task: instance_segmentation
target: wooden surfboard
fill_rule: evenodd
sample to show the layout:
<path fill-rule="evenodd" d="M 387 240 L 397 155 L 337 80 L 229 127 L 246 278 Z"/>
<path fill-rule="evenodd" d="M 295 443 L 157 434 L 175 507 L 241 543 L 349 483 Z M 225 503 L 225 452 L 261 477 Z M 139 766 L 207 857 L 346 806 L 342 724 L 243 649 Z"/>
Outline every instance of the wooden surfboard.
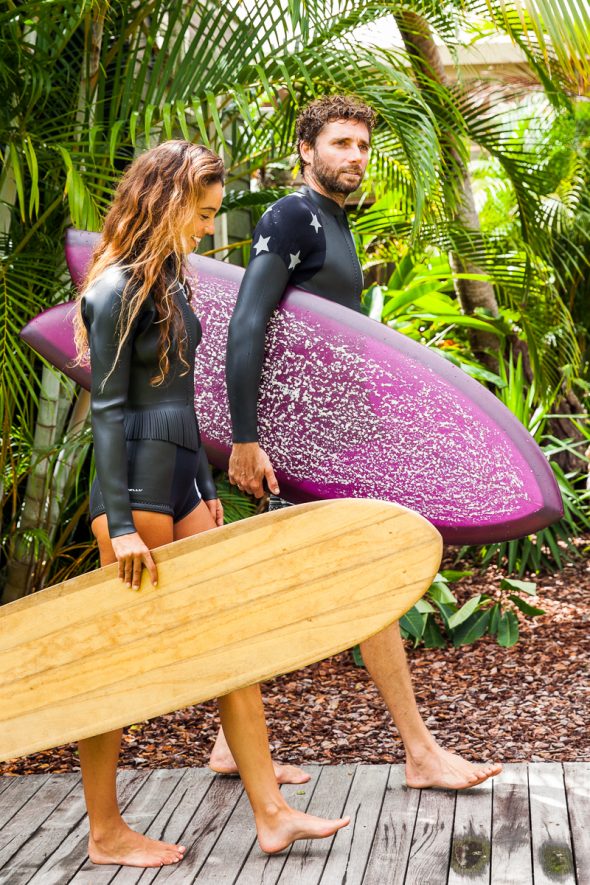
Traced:
<path fill-rule="evenodd" d="M 17 757 L 164 714 L 301 667 L 353 646 L 402 616 L 425 593 L 437 571 L 443 545 L 438 531 L 419 515 L 390 503 L 367 500 L 335 500 L 310 503 L 247 519 L 154 550 L 160 581 L 154 589 L 144 569 L 141 589 L 135 592 L 119 582 L 116 563 L 50 588 L 0 608 L 0 760 Z"/>
<path fill-rule="evenodd" d="M 293 502 L 339 497 L 375 498 L 399 503 L 422 514 L 437 527 L 448 544 L 482 544 L 514 538 L 540 530 L 563 515 L 561 496 L 548 461 L 528 431 L 492 393 L 432 350 L 356 312 L 306 292 L 291 287 L 269 323 L 258 407 L 260 440 L 272 463 L 284 498 Z M 244 270 L 227 263 L 191 254 L 188 265 L 194 274 L 194 306 L 203 328 L 203 339 L 196 353 L 196 410 L 207 455 L 216 466 L 226 468 L 231 445 L 231 429 L 225 381 L 225 357 L 228 326 Z M 70 366 L 75 353 L 69 305 L 60 305 L 35 318 L 22 333 L 26 341 L 78 382 L 89 386 L 89 370 Z M 81 283 L 99 234 L 68 230 L 65 250 L 74 282 Z"/>

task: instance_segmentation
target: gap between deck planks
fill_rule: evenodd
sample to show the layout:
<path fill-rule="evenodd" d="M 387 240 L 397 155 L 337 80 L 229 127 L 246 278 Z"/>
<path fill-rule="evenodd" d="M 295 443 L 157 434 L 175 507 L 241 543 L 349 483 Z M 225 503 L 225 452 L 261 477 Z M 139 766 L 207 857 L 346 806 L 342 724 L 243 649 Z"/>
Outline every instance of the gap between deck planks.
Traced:
<path fill-rule="evenodd" d="M 87 824 L 79 775 L 37 775 L 0 779 L 0 885 L 131 885 L 148 883 L 178 885 L 345 885 L 529 885 L 590 885 L 590 763 L 536 763 L 507 765 L 501 776 L 472 790 L 459 792 L 409 790 L 404 785 L 403 766 L 375 765 L 309 766 L 313 779 L 309 784 L 282 788 L 291 806 L 330 818 L 349 813 L 352 823 L 330 840 L 298 842 L 289 851 L 269 858 L 258 849 L 250 807 L 237 779 L 218 778 L 205 768 L 120 772 L 118 793 L 128 823 L 152 837 L 187 844 L 186 858 L 178 865 L 151 870 L 91 865 L 86 854 Z"/>

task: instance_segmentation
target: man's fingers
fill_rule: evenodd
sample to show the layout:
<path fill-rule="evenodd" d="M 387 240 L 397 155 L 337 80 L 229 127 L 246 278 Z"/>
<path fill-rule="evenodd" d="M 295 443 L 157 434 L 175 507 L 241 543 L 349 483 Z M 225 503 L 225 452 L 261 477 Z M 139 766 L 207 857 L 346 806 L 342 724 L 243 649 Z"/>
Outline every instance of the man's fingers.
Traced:
<path fill-rule="evenodd" d="M 280 489 L 272 466 L 269 461 L 269 463 L 265 470 L 265 476 L 268 486 L 270 490 L 274 495 L 279 494 Z"/>
<path fill-rule="evenodd" d="M 158 581 L 158 577 L 157 568 L 153 559 L 149 552 L 143 556 L 143 560 L 151 579 L 153 586 L 157 585 Z"/>
<path fill-rule="evenodd" d="M 125 576 L 125 583 L 130 587 L 132 582 L 133 566 L 133 560 L 131 556 L 125 558 L 124 564 Z"/>
<path fill-rule="evenodd" d="M 125 579 L 125 562 L 123 559 L 119 559 L 118 562 L 118 578 L 122 581 L 126 580 Z"/>

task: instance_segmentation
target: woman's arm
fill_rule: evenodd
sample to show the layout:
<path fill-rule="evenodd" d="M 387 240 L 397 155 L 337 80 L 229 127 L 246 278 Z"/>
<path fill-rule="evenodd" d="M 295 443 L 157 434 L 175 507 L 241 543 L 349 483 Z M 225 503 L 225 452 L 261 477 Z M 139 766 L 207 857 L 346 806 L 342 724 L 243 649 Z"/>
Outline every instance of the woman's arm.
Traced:
<path fill-rule="evenodd" d="M 127 451 L 124 428 L 124 411 L 128 398 L 133 334 L 130 334 L 122 349 L 113 372 L 109 376 L 117 351 L 118 331 L 117 326 L 121 305 L 121 297 L 126 281 L 122 272 L 117 268 L 110 268 L 96 281 L 82 298 L 82 314 L 88 333 L 91 362 L 91 410 L 96 470 L 105 506 L 109 529 L 109 536 L 113 538 L 135 532 L 128 489 Z"/>

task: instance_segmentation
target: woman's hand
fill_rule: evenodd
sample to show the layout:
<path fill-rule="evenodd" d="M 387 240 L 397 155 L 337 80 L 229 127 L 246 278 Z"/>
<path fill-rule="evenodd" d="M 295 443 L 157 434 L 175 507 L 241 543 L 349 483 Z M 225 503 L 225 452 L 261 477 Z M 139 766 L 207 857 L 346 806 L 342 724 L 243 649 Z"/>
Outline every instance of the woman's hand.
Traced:
<path fill-rule="evenodd" d="M 220 499 L 216 498 L 215 499 L 207 500 L 205 502 L 217 527 L 222 527 L 224 523 L 224 512 Z"/>
<path fill-rule="evenodd" d="M 112 547 L 118 562 L 118 576 L 130 587 L 138 591 L 140 585 L 142 565 L 146 567 L 149 573 L 153 586 L 157 586 L 158 578 L 157 569 L 149 549 L 145 544 L 138 533 L 135 532 L 111 538 Z"/>

